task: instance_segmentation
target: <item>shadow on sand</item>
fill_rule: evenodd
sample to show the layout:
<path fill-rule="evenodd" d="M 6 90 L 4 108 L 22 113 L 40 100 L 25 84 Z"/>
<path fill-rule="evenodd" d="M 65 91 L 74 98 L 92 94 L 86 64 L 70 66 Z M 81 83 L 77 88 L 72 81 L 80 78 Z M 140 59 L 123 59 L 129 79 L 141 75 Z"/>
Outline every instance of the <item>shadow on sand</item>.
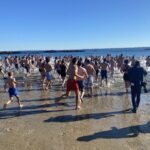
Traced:
<path fill-rule="evenodd" d="M 0 114 L 0 120 L 5 119 L 7 119 L 11 118 L 25 116 L 34 115 L 48 113 L 59 112 L 68 111 L 75 110 L 73 109 L 59 109 L 55 110 L 33 110 L 29 111 L 27 110 L 23 110 L 9 111 L 5 112 L 7 111 L 2 112 L 1 110 Z"/>
<path fill-rule="evenodd" d="M 99 113 L 89 114 L 75 115 L 77 116 L 70 115 L 62 116 L 52 117 L 44 121 L 45 122 L 72 122 L 84 120 L 89 119 L 100 119 L 104 118 L 111 117 L 117 114 L 130 113 L 131 113 L 130 109 L 126 109 L 128 110 L 118 111 L 113 112 Z"/>
<path fill-rule="evenodd" d="M 109 130 L 96 133 L 95 133 L 91 135 L 83 136 L 78 138 L 77 141 L 86 142 L 87 142 L 101 138 L 106 139 L 111 139 L 126 138 L 132 138 L 136 137 L 141 133 L 145 134 L 146 133 L 150 133 L 150 121 L 145 124 L 132 126 L 131 126 L 119 129 L 115 127 L 113 127 Z"/>
<path fill-rule="evenodd" d="M 72 108 L 70 108 L 74 106 L 75 105 L 70 105 L 67 103 L 61 103 L 59 104 L 55 103 L 51 103 L 53 104 L 48 104 L 36 105 L 24 106 L 23 108 L 19 109 L 19 107 L 17 107 L 7 108 L 5 111 L 1 110 L 0 113 L 0 119 L 6 119 L 15 117 L 20 116 L 32 115 L 44 113 L 57 112 L 66 111 L 75 110 Z M 69 108 L 70 109 L 57 109 L 58 106 L 65 106 Z M 53 110 L 49 110 L 50 109 L 53 107 L 55 107 L 55 109 Z M 45 109 L 49 109 L 47 110 Z"/>

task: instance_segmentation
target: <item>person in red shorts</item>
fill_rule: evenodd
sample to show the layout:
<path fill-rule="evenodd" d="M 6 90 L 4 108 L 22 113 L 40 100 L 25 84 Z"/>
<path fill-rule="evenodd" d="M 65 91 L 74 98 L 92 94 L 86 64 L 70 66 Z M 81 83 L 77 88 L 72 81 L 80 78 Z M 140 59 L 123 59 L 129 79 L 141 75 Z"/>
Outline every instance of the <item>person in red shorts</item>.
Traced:
<path fill-rule="evenodd" d="M 72 60 L 67 71 L 68 78 L 67 82 L 66 93 L 61 96 L 59 100 L 56 101 L 59 102 L 61 98 L 67 98 L 70 94 L 71 91 L 74 91 L 76 96 L 76 109 L 81 109 L 81 102 L 79 89 L 76 79 L 77 77 L 84 78 L 84 76 L 80 76 L 77 72 L 78 72 L 77 59 L 75 56 L 73 59 L 72 57 Z"/>

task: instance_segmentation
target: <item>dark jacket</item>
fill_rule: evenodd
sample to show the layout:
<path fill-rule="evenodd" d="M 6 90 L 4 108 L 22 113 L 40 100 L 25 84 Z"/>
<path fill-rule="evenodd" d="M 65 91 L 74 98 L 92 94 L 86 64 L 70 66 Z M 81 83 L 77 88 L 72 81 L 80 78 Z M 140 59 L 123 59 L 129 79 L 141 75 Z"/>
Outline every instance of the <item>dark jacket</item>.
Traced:
<path fill-rule="evenodd" d="M 143 81 L 143 76 L 144 76 L 148 73 L 144 70 L 145 69 L 139 66 L 133 66 L 133 67 L 129 69 L 129 81 L 135 85 L 141 85 L 141 84 Z"/>

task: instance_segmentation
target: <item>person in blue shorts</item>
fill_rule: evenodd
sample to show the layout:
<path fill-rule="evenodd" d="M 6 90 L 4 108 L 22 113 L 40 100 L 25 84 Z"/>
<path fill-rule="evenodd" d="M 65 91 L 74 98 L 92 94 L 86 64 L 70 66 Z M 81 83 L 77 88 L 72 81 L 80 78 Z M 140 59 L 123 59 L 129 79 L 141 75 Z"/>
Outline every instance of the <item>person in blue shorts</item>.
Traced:
<path fill-rule="evenodd" d="M 79 87 L 81 101 L 83 102 L 83 97 L 85 92 L 84 91 L 84 80 L 88 78 L 88 75 L 86 69 L 81 66 L 82 64 L 81 60 L 80 62 L 79 60 L 77 64 L 78 68 L 78 72 L 77 72 L 80 76 L 84 76 L 84 78 L 77 77 L 77 83 Z"/>
<path fill-rule="evenodd" d="M 101 87 L 102 85 L 102 81 L 104 78 L 107 86 L 107 70 L 109 67 L 109 66 L 107 62 L 105 57 L 103 60 L 103 61 L 100 66 L 101 68 Z"/>
<path fill-rule="evenodd" d="M 21 109 L 23 106 L 20 101 L 17 89 L 16 88 L 16 83 L 17 83 L 14 77 L 13 78 L 13 73 L 12 72 L 8 72 L 8 78 L 6 82 L 4 88 L 5 86 L 5 91 L 8 85 L 9 89 L 9 91 L 8 89 L 10 99 L 4 104 L 3 109 L 5 110 L 8 104 L 10 104 L 13 100 L 14 95 L 17 99 L 18 104 Z"/>

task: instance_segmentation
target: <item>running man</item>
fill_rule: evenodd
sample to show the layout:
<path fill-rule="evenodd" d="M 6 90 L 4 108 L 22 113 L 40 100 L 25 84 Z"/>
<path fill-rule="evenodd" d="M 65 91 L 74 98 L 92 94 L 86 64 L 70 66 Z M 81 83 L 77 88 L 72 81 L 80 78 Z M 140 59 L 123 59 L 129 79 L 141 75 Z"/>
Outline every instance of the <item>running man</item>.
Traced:
<path fill-rule="evenodd" d="M 107 87 L 107 81 L 108 83 L 107 78 L 107 70 L 109 66 L 106 60 L 106 58 L 104 58 L 102 63 L 101 64 L 101 87 L 102 85 L 102 80 L 105 79 L 106 85 Z"/>
<path fill-rule="evenodd" d="M 78 77 L 82 79 L 84 78 L 84 76 L 80 76 L 78 73 L 77 60 L 77 58 L 75 57 L 73 58 L 72 59 L 72 60 L 67 71 L 68 78 L 67 83 L 66 93 L 61 96 L 60 99 L 63 98 L 67 98 L 70 94 L 71 91 L 74 91 L 76 96 L 76 110 L 81 109 L 81 102 L 79 88 L 76 80 L 77 78 Z M 60 100 L 57 100 L 58 103 Z"/>
<path fill-rule="evenodd" d="M 78 73 L 80 76 L 84 76 L 84 78 L 77 77 L 77 81 L 79 88 L 81 101 L 83 102 L 83 97 L 85 93 L 84 90 L 84 80 L 88 78 L 88 75 L 86 69 L 81 66 L 82 64 L 81 60 L 80 62 L 79 60 L 77 66 L 78 64 Z"/>
<path fill-rule="evenodd" d="M 9 104 L 13 101 L 13 97 L 14 95 L 17 99 L 18 104 L 21 109 L 23 106 L 20 101 L 18 93 L 16 87 L 16 83 L 17 83 L 14 77 L 13 78 L 13 73 L 12 72 L 8 72 L 8 78 L 5 84 L 5 91 L 7 86 L 9 87 L 9 91 L 8 89 L 10 99 L 4 104 L 3 109 L 5 110 L 8 104 Z"/>
<path fill-rule="evenodd" d="M 52 72 L 52 67 L 50 63 L 50 58 L 48 57 L 46 57 L 46 62 L 45 66 L 46 74 L 45 72 L 46 78 L 46 83 L 45 90 L 48 90 L 50 88 L 51 84 L 52 77 L 51 70 Z"/>
<path fill-rule="evenodd" d="M 93 82 L 94 78 L 95 74 L 96 76 L 96 72 L 93 65 L 89 63 L 91 62 L 89 61 L 91 60 L 87 59 L 87 64 L 85 68 L 86 68 L 88 74 L 87 83 L 88 92 L 88 96 L 92 97 L 93 93 L 93 84 L 94 80 Z"/>

